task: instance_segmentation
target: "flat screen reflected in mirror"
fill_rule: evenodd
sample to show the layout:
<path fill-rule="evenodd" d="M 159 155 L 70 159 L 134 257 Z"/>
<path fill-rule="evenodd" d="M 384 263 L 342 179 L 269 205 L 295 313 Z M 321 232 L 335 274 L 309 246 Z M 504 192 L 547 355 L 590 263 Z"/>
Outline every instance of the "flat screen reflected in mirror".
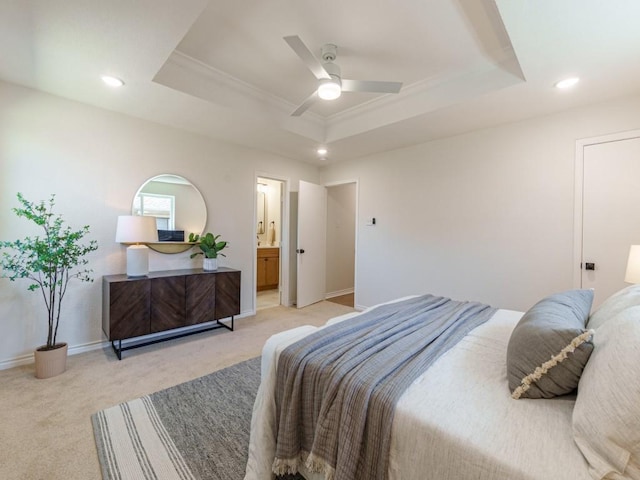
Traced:
<path fill-rule="evenodd" d="M 183 177 L 171 174 L 162 174 L 149 179 L 139 188 L 134 198 L 132 208 L 132 215 L 155 216 L 159 235 L 159 244 L 148 245 L 151 249 L 167 253 L 175 253 L 189 249 L 191 245 L 186 243 L 190 233 L 202 234 L 207 222 L 207 213 L 204 199 L 198 189 L 189 181 Z M 167 250 L 168 244 L 173 244 L 169 252 Z"/>

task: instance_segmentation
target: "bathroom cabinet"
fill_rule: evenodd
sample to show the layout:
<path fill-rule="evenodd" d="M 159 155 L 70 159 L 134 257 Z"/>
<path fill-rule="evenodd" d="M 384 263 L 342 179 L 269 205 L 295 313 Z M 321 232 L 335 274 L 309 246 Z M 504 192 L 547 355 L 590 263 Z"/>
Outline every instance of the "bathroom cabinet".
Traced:
<path fill-rule="evenodd" d="M 279 284 L 279 259 L 280 249 L 277 247 L 265 247 L 257 249 L 257 291 L 273 289 L 277 289 Z"/>

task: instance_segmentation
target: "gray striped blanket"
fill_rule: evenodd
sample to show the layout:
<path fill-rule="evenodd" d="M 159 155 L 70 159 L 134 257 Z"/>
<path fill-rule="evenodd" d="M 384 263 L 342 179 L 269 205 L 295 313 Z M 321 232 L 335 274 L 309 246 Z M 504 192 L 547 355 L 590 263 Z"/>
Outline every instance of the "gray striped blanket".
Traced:
<path fill-rule="evenodd" d="M 399 302 L 383 305 L 354 318 L 322 329 L 287 347 L 280 355 L 277 368 L 276 409 L 277 440 L 273 471 L 279 475 L 296 473 L 303 462 L 310 471 L 323 473 L 326 480 L 373 480 L 386 478 L 387 473 L 392 421 L 396 403 L 404 391 L 441 355 L 452 347 L 472 329 L 487 321 L 497 309 L 474 302 L 458 302 L 447 298 L 425 295 Z"/>

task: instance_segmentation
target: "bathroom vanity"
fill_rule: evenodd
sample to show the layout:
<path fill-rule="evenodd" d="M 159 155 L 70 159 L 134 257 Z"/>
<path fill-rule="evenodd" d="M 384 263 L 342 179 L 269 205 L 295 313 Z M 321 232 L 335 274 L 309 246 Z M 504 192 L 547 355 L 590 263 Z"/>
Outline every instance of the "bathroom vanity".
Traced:
<path fill-rule="evenodd" d="M 259 246 L 257 249 L 257 291 L 277 289 L 279 284 L 279 275 L 280 251 L 279 247 L 263 247 Z"/>

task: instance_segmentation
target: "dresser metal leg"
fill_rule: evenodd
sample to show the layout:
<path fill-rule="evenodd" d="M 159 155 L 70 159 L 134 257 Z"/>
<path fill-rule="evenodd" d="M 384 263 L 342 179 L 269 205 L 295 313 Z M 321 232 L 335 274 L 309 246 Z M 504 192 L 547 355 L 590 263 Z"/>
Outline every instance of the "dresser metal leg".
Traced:
<path fill-rule="evenodd" d="M 111 341 L 111 345 L 119 360 L 122 360 L 122 344 L 121 346 L 122 339 L 118 340 L 118 346 L 116 349 L 115 342 L 113 341 Z"/>

